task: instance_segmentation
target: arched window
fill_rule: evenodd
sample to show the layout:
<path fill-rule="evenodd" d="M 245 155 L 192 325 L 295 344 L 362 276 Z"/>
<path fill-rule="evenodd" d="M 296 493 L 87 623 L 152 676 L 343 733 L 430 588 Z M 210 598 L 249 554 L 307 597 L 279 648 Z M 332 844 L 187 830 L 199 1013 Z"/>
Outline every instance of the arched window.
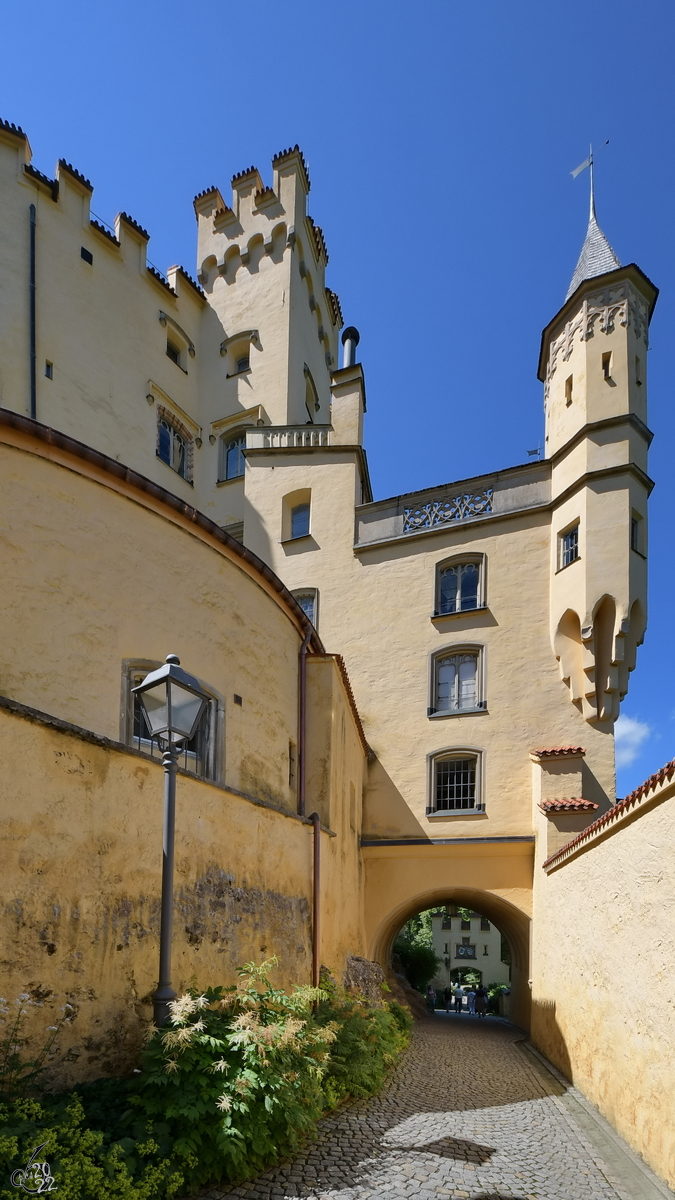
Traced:
<path fill-rule="evenodd" d="M 483 563 L 479 559 L 474 561 L 443 563 L 438 566 L 436 615 L 446 615 L 478 608 L 483 606 Z"/>
<path fill-rule="evenodd" d="M 292 594 L 299 604 L 305 614 L 312 623 L 318 630 L 318 591 L 314 588 L 307 588 L 293 591 Z"/>
<path fill-rule="evenodd" d="M 232 479 L 244 475 L 245 467 L 246 433 L 239 432 L 232 435 L 226 435 L 223 439 L 223 464 L 222 479 Z"/>
<path fill-rule="evenodd" d="M 185 480 L 191 483 L 191 446 L 192 440 L 183 429 L 178 427 L 178 422 L 174 422 L 168 413 L 164 410 L 158 416 L 157 456 Z"/>
<path fill-rule="evenodd" d="M 433 661 L 431 702 L 428 712 L 429 716 L 439 716 L 485 709 L 486 703 L 484 697 L 482 651 L 480 647 L 453 648 L 436 654 Z"/>

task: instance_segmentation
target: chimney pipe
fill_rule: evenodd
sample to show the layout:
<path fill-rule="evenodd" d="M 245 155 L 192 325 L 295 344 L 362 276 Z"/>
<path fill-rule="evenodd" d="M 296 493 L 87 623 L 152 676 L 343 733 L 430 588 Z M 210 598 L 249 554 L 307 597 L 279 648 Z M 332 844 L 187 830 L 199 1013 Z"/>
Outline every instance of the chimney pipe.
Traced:
<path fill-rule="evenodd" d="M 343 368 L 353 366 L 356 362 L 356 347 L 359 345 L 360 337 L 358 330 L 354 327 L 350 326 L 343 331 L 342 338 L 342 343 L 344 348 L 343 355 Z"/>

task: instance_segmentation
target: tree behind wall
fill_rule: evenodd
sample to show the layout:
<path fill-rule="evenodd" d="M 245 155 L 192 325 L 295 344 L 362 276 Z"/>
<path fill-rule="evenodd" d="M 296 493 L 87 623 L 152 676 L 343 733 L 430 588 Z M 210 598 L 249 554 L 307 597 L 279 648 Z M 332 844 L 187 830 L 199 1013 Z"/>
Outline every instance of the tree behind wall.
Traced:
<path fill-rule="evenodd" d="M 434 953 L 431 919 L 435 910 L 425 910 L 412 918 L 402 927 L 394 944 L 394 954 L 400 961 L 403 972 L 413 988 L 421 992 L 425 991 L 430 981 L 436 974 L 442 960 Z"/>

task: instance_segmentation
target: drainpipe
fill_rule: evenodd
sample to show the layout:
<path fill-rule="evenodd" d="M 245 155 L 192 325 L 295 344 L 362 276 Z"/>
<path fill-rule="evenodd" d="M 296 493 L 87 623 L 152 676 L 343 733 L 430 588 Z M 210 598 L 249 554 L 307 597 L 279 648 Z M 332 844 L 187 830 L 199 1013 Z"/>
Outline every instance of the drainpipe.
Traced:
<path fill-rule="evenodd" d="M 30 313 L 30 413 L 31 419 L 36 420 L 36 284 L 35 278 L 36 256 L 36 206 L 31 203 L 30 208 Z"/>
<path fill-rule="evenodd" d="M 320 967 L 321 963 L 320 948 L 320 818 L 318 813 L 314 812 L 308 817 L 313 826 L 313 887 L 312 910 L 312 983 L 314 987 L 318 987 L 320 982 Z"/>
<path fill-rule="evenodd" d="M 313 630 L 309 622 L 299 653 L 298 721 L 298 813 L 301 817 L 305 817 L 305 789 L 306 767 L 306 658 L 308 646 Z"/>

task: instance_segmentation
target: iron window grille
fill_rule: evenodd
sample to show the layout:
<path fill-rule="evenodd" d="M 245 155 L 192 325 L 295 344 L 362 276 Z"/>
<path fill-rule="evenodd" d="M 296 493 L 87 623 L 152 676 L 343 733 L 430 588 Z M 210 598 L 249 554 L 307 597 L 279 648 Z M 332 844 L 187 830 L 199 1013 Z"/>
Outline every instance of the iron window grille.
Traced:
<path fill-rule="evenodd" d="M 439 757 L 432 760 L 431 793 L 431 806 L 427 808 L 426 815 L 445 813 L 473 811 L 483 811 L 484 807 L 480 798 L 479 755 L 462 753 L 450 756 Z"/>
<path fill-rule="evenodd" d="M 178 759 L 179 767 L 203 779 L 216 779 L 216 734 L 217 702 L 215 698 L 207 702 L 194 737 L 188 742 L 182 744 Z M 131 689 L 143 682 L 149 671 L 144 670 L 130 673 L 128 679 L 130 718 L 129 742 L 134 749 L 152 758 L 162 760 L 162 751 L 157 740 L 150 732 L 139 694 L 132 694 Z"/>
<path fill-rule="evenodd" d="M 437 615 L 442 615 L 474 609 L 480 606 L 480 564 L 475 562 L 457 563 L 439 568 Z"/>
<path fill-rule="evenodd" d="M 579 558 L 579 526 L 578 524 L 560 536 L 560 567 L 564 568 Z"/>

